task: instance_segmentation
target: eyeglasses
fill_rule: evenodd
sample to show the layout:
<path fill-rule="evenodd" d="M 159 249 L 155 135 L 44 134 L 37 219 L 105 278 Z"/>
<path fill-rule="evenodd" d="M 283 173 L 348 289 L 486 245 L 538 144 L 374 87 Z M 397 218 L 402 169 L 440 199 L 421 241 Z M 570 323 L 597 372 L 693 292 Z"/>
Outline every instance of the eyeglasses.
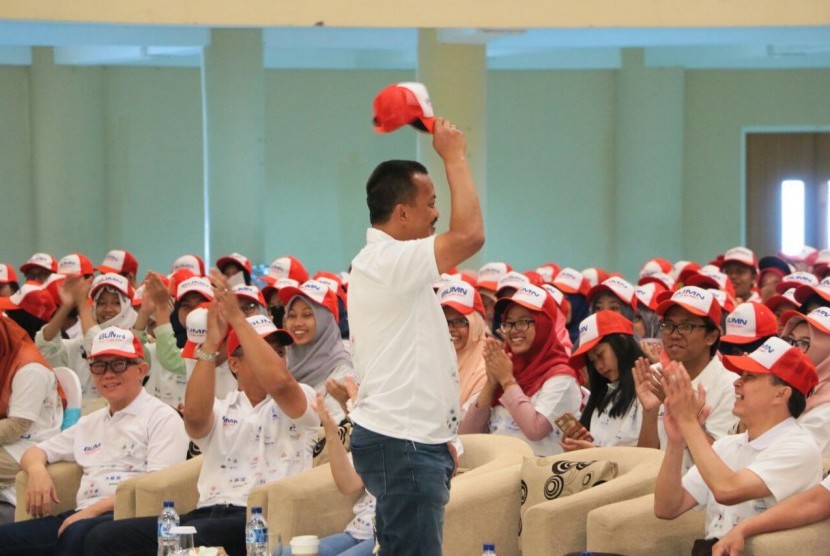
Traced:
<path fill-rule="evenodd" d="M 792 346 L 797 347 L 803 352 L 806 353 L 809 349 L 811 345 L 811 341 L 807 339 L 797 339 L 791 336 L 787 336 L 782 339 Z"/>
<path fill-rule="evenodd" d="M 522 319 L 514 322 L 504 322 L 499 326 L 500 330 L 504 333 L 508 333 L 514 329 L 519 332 L 528 330 L 529 327 L 534 324 L 534 320 L 530 319 Z"/>
<path fill-rule="evenodd" d="M 469 322 L 467 318 L 463 317 L 452 319 L 447 319 L 447 323 L 448 327 L 453 329 L 466 327 L 469 326 Z"/>
<path fill-rule="evenodd" d="M 707 328 L 707 325 L 689 323 L 685 322 L 677 324 L 665 321 L 661 321 L 658 327 L 660 331 L 663 335 L 671 335 L 676 331 L 683 336 L 688 336 L 696 328 Z"/>
<path fill-rule="evenodd" d="M 259 313 L 261 307 L 258 303 L 250 301 L 252 302 L 246 302 L 240 303 L 240 308 L 247 316 L 251 316 L 252 314 Z"/>
<path fill-rule="evenodd" d="M 107 361 L 97 360 L 89 362 L 89 368 L 91 373 L 95 375 L 104 375 L 109 368 L 113 373 L 118 374 L 126 372 L 130 366 L 138 364 L 139 363 L 128 359 L 116 359 L 111 361 Z"/>

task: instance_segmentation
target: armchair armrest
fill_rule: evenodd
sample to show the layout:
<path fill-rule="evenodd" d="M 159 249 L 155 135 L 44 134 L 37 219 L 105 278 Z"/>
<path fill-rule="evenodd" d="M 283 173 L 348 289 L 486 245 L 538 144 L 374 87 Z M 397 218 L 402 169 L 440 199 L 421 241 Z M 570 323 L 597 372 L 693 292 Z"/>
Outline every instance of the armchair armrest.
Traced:
<path fill-rule="evenodd" d="M 74 509 L 76 505 L 76 498 L 83 472 L 82 467 L 73 462 L 56 462 L 48 465 L 47 469 L 56 487 L 59 503 L 53 506 L 52 511 L 55 514 Z M 15 513 L 15 522 L 33 518 L 26 510 L 26 505 L 28 482 L 28 473 L 24 471 L 19 471 L 16 477 L 15 483 L 17 503 Z"/>

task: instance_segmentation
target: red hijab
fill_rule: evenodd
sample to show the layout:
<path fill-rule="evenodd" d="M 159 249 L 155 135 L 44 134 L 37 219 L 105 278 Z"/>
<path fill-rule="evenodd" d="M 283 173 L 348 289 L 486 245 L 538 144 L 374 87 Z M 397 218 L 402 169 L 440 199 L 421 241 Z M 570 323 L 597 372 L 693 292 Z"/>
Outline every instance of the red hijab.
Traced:
<path fill-rule="evenodd" d="M 565 317 L 557 307 L 552 297 L 548 294 L 540 310 L 525 306 L 532 314 L 534 320 L 535 336 L 528 352 L 512 355 L 514 377 L 526 396 L 530 397 L 540 390 L 545 382 L 552 377 L 558 375 L 572 376 L 579 382 L 579 375 L 569 364 L 569 354 L 561 341 L 559 332 L 565 328 Z M 498 405 L 503 390 L 498 386 L 494 395 L 493 405 Z M 502 314 L 504 316 L 515 303 L 507 303 Z M 505 344 L 505 352 L 512 353 L 509 345 Z"/>
<path fill-rule="evenodd" d="M 42 356 L 26 331 L 14 322 L 6 317 L 0 317 L 0 419 L 7 418 L 8 414 L 13 379 L 17 371 L 26 364 L 33 363 L 39 363 L 51 370 L 51 367 Z M 64 398 L 62 391 L 60 396 Z"/>

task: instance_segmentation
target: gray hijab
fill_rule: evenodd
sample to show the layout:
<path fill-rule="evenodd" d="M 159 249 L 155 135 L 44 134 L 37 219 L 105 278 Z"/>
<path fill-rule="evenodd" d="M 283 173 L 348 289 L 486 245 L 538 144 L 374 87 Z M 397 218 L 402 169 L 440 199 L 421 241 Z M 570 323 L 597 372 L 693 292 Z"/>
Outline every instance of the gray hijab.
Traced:
<path fill-rule="evenodd" d="M 326 380 L 338 366 L 345 365 L 352 368 L 352 361 L 342 342 L 339 328 L 333 316 L 329 310 L 315 303 L 304 296 L 296 295 L 290 299 L 286 307 L 286 315 L 295 301 L 301 297 L 311 308 L 314 313 L 316 328 L 314 340 L 309 344 L 302 346 L 294 344 L 287 347 L 287 362 L 289 370 L 298 382 L 304 383 L 316 389 L 322 388 Z"/>

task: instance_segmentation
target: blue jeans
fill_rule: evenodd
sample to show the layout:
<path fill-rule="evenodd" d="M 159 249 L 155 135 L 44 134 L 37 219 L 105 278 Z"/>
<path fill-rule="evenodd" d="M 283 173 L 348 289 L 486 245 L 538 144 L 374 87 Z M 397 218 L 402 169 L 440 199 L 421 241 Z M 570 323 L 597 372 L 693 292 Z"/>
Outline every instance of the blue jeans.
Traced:
<path fill-rule="evenodd" d="M 320 539 L 318 556 L 371 556 L 374 545 L 374 539 L 359 540 L 346 533 L 339 533 L 341 534 L 331 535 Z M 284 545 L 280 556 L 292 556 L 290 545 L 290 540 L 283 539 Z"/>
<path fill-rule="evenodd" d="M 351 439 L 351 450 L 355 468 L 363 481 L 366 489 L 377 498 L 376 524 L 381 556 L 440 556 L 442 543 L 444 508 L 449 499 L 450 482 L 454 464 L 446 444 L 431 445 L 388 437 L 370 431 L 355 424 Z"/>
<path fill-rule="evenodd" d="M 0 555 L 7 556 L 80 556 L 85 554 L 84 545 L 87 534 L 98 526 L 113 521 L 113 512 L 107 512 L 93 518 L 83 519 L 76 522 L 67 527 L 58 538 L 57 532 L 65 519 L 76 512 L 71 510 L 54 516 L 50 516 L 8 524 L 0 527 Z"/>

